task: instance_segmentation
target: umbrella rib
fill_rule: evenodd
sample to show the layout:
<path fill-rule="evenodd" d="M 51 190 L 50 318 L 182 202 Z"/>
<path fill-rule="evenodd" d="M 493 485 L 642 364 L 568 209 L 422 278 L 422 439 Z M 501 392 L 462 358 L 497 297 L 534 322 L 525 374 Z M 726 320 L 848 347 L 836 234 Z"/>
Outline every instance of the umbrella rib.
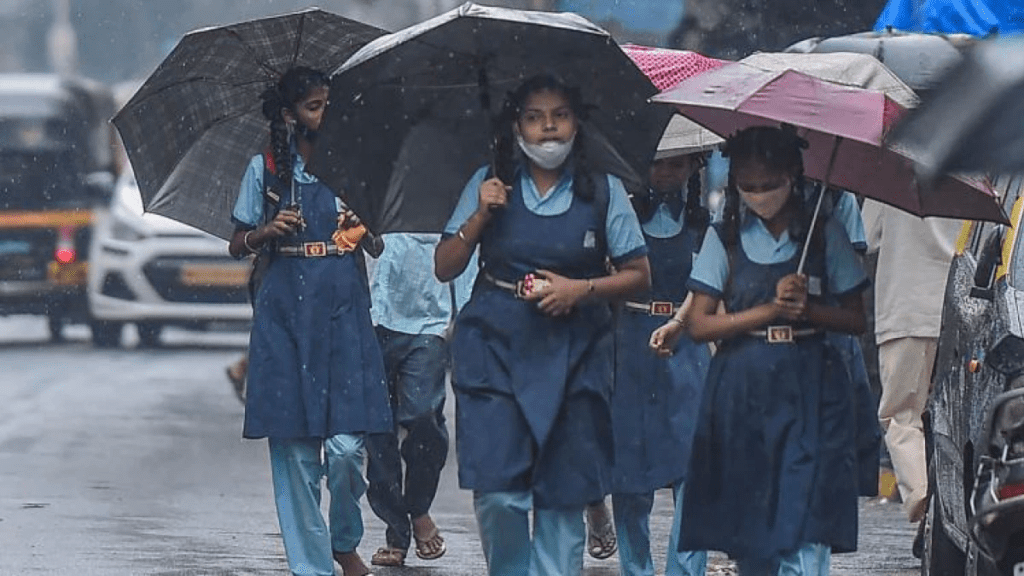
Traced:
<path fill-rule="evenodd" d="M 303 35 L 304 31 L 304 27 L 306 20 L 305 14 L 301 14 L 299 18 L 295 43 L 292 56 L 290 60 L 290 67 L 294 67 L 298 59 L 298 57 L 302 44 Z"/>
<path fill-rule="evenodd" d="M 281 73 L 265 62 L 252 48 L 249 44 L 244 41 L 240 34 L 232 28 L 228 28 L 224 31 L 242 46 L 242 48 L 253 56 L 253 61 L 275 78 L 279 78 Z"/>

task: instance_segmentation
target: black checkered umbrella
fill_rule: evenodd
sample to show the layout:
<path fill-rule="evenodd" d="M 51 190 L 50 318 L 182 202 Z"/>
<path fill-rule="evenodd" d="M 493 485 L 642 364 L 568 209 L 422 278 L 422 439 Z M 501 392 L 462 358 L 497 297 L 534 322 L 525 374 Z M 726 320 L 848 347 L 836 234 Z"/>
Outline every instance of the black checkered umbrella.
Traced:
<path fill-rule="evenodd" d="M 580 89 L 585 104 L 590 107 L 583 144 L 590 165 L 635 183 L 647 170 L 672 109 L 647 103 L 658 90 L 605 31 L 578 15 L 494 8 L 467 3 L 458 8 L 421 23 L 373 41 L 336 70 L 332 78 L 331 101 L 326 110 L 311 170 L 331 187 L 344 192 L 346 201 L 374 232 L 436 232 L 442 230 L 465 183 L 476 169 L 491 160 L 491 121 L 507 93 L 531 76 L 547 72 Z"/>
<path fill-rule="evenodd" d="M 244 171 L 252 156 L 261 152 L 269 143 L 268 122 L 262 117 L 260 94 L 292 66 L 307 66 L 329 72 L 370 41 L 386 33 L 382 30 L 316 9 L 193 32 L 186 35 L 113 120 L 126 147 L 146 209 L 228 239 L 233 230 L 230 217 Z"/>

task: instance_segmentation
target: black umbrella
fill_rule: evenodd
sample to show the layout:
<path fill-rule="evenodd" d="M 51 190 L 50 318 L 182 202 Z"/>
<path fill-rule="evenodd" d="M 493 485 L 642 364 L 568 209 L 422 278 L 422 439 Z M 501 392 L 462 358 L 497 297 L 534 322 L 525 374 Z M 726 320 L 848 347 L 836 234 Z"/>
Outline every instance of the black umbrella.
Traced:
<path fill-rule="evenodd" d="M 343 190 L 348 203 L 375 232 L 440 231 L 450 215 L 462 187 L 476 169 L 491 161 L 492 121 L 507 92 L 537 73 L 550 73 L 580 89 L 585 102 L 593 107 L 583 131 L 587 153 L 594 165 L 637 185 L 646 171 L 672 110 L 646 103 L 658 91 L 606 32 L 578 15 L 534 12 L 466 5 L 368 44 L 333 74 L 330 100 L 311 170 L 335 190 Z"/>
<path fill-rule="evenodd" d="M 1014 37 L 979 43 L 962 63 L 951 71 L 940 86 L 908 120 L 896 128 L 891 142 L 893 146 L 905 150 L 916 160 L 919 174 L 930 180 L 947 171 L 963 171 L 999 173 L 1014 173 L 1024 170 L 1024 38 Z"/>
<path fill-rule="evenodd" d="M 227 239 L 233 231 L 230 217 L 242 177 L 250 158 L 268 146 L 268 123 L 262 115 L 260 94 L 292 66 L 307 66 L 330 72 L 370 40 L 387 33 L 383 30 L 316 9 L 193 32 L 186 35 L 113 120 L 126 147 L 142 195 L 144 208 Z"/>

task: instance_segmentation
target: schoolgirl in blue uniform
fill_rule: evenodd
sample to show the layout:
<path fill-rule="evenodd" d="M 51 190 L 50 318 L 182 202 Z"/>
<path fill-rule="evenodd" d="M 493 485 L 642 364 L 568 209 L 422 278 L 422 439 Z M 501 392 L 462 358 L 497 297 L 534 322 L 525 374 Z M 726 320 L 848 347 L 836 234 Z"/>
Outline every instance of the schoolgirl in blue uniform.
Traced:
<path fill-rule="evenodd" d="M 756 126 L 730 137 L 724 150 L 731 162 L 723 222 L 708 230 L 687 285 L 695 295 L 684 322 L 693 340 L 719 342 L 705 387 L 688 469 L 679 548 L 724 550 L 739 563 L 741 574 L 828 574 L 831 553 L 855 550 L 857 541 L 857 487 L 854 413 L 849 373 L 840 354 L 825 336 L 825 331 L 859 333 L 866 324 L 859 292 L 868 284 L 845 231 L 830 217 L 808 232 L 811 209 L 795 191 L 802 189 L 802 140 L 791 130 Z M 796 274 L 803 238 L 813 234 L 805 273 Z"/>
<path fill-rule="evenodd" d="M 613 504 L 622 576 L 655 576 L 651 553 L 649 521 L 655 490 L 671 485 L 677 511 L 670 539 L 665 572 L 667 576 L 703 576 L 706 565 L 706 552 L 677 552 L 679 512 L 697 413 L 710 359 L 709 345 L 681 337 L 668 356 L 660 357 L 648 344 L 653 332 L 681 309 L 689 291 L 682 280 L 689 277 L 693 258 L 709 224 L 709 213 L 701 204 L 700 167 L 704 160 L 702 152 L 659 151 L 649 171 L 649 192 L 633 197 L 633 203 L 640 220 L 649 252 L 653 286 L 646 298 L 626 301 L 618 318 L 616 334 L 616 385 L 611 399 L 616 451 L 613 473 Z"/>
<path fill-rule="evenodd" d="M 327 101 L 328 79 L 323 73 L 306 68 L 293 68 L 264 94 L 263 112 L 271 124 L 271 154 L 254 156 L 245 174 L 233 214 L 237 227 L 228 249 L 237 257 L 257 252 L 270 261 L 255 294 L 244 427 L 245 438 L 268 438 L 275 496 L 285 550 L 292 575 L 332 576 L 336 559 L 347 576 L 360 576 L 370 573 L 356 551 L 364 530 L 358 501 L 365 489 L 362 468 L 364 458 L 363 433 L 391 431 L 391 414 L 381 354 L 370 319 L 368 286 L 360 254 L 337 243 L 331 238 L 355 221 L 330 189 L 304 170 Z M 320 481 L 325 475 L 330 496 L 329 528 L 320 513 Z M 290 205 L 293 186 L 296 205 Z"/>
<path fill-rule="evenodd" d="M 649 270 L 642 233 L 621 182 L 613 176 L 589 170 L 578 142 L 585 109 L 577 92 L 548 75 L 529 79 L 507 98 L 499 127 L 496 177 L 488 166 L 480 169 L 467 184 L 434 256 L 437 278 L 448 282 L 462 271 L 479 244 L 481 268 L 471 298 L 457 318 L 453 342 L 453 386 L 457 402 L 457 440 L 460 486 L 474 491 L 474 503 L 489 575 L 580 575 L 585 535 L 583 512 L 585 505 L 609 493 L 613 442 L 609 409 L 614 357 L 611 309 L 607 301 L 643 291 L 649 287 Z M 535 517 L 532 536 L 527 516 L 532 508 Z M 605 261 L 610 258 L 616 271 L 608 274 Z"/>

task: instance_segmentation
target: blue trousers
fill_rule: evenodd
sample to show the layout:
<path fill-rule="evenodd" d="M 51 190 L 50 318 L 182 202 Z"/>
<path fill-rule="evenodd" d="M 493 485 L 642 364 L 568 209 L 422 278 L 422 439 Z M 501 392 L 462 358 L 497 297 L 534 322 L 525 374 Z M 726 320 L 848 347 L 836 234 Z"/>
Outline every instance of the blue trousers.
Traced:
<path fill-rule="evenodd" d="M 796 551 L 778 558 L 765 560 L 736 559 L 740 576 L 828 576 L 830 569 L 831 549 L 827 545 L 806 543 Z"/>
<path fill-rule="evenodd" d="M 534 509 L 533 533 L 531 538 L 528 515 L 532 506 L 532 495 L 527 491 L 474 492 L 474 505 L 489 576 L 578 576 L 582 573 L 583 555 L 586 532 L 583 517 L 583 507 L 567 509 Z"/>
<path fill-rule="evenodd" d="M 333 552 L 350 552 L 356 549 L 363 535 L 363 526 L 359 500 L 366 488 L 362 473 L 362 464 L 365 456 L 362 436 L 340 434 L 326 439 L 312 438 L 290 439 L 270 438 L 268 442 L 276 504 L 285 550 L 291 573 L 296 576 L 335 576 Z M 326 476 L 330 497 L 329 526 L 325 523 L 320 507 L 321 496 L 320 481 Z"/>
<path fill-rule="evenodd" d="M 653 506 L 654 492 L 643 494 L 621 493 L 612 494 L 612 498 L 620 564 L 620 572 L 622 576 L 654 576 L 655 572 L 651 553 L 650 536 L 650 514 Z M 673 487 L 675 510 L 666 557 L 666 576 L 704 576 L 708 557 L 706 551 L 678 551 L 684 484 L 681 479 Z"/>
<path fill-rule="evenodd" d="M 374 513 L 387 525 L 386 542 L 389 547 L 407 550 L 411 542 L 411 520 L 428 513 L 435 497 L 440 476 L 448 455 L 449 438 L 443 413 L 445 398 L 445 369 L 447 362 L 447 344 L 441 336 L 405 334 L 378 327 L 377 334 L 383 354 L 395 426 L 405 428 L 406 435 L 400 446 L 397 432 L 366 435 L 368 458 L 367 478 L 369 485 L 366 497 Z M 405 467 L 404 483 L 402 465 L 404 460 Z"/>

